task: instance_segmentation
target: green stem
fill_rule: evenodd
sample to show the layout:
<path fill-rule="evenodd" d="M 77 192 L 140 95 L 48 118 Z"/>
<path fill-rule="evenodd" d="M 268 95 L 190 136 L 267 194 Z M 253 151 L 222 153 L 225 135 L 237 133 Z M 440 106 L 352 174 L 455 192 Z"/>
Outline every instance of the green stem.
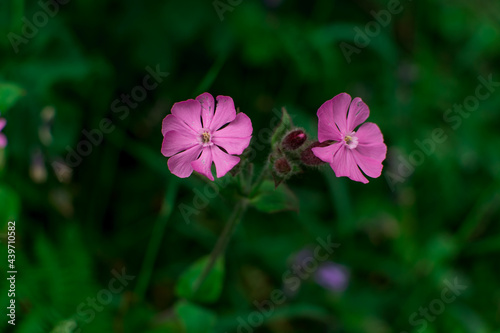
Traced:
<path fill-rule="evenodd" d="M 162 207 L 162 210 L 159 216 L 156 220 L 148 246 L 147 250 L 139 276 L 136 288 L 136 293 L 138 300 L 142 300 L 150 280 L 153 268 L 163 236 L 166 226 L 172 212 L 178 187 L 178 183 L 174 180 L 167 189 L 165 200 Z"/>
<path fill-rule="evenodd" d="M 243 198 L 236 204 L 229 220 L 218 239 L 217 242 L 210 255 L 208 264 L 204 269 L 202 273 L 199 277 L 194 284 L 193 288 L 193 292 L 197 291 L 212 269 L 216 262 L 219 257 L 224 253 L 227 246 L 238 224 L 239 224 L 243 217 L 248 205 L 247 199 Z"/>
<path fill-rule="evenodd" d="M 252 185 L 250 180 L 249 185 L 250 193 L 248 198 L 243 198 L 236 204 L 229 220 L 218 239 L 217 242 L 210 255 L 208 263 L 199 277 L 195 282 L 193 288 L 193 292 L 197 291 L 214 266 L 217 260 L 224 252 L 237 226 L 241 221 L 248 206 L 248 200 L 260 187 L 268 173 L 269 169 L 269 163 L 267 162 L 262 170 L 255 183 Z"/>

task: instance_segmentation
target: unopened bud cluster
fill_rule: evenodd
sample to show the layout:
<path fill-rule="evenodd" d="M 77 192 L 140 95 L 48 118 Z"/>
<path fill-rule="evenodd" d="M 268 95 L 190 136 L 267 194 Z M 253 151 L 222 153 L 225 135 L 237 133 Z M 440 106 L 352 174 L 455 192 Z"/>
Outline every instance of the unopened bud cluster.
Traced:
<path fill-rule="evenodd" d="M 287 180 L 294 175 L 303 172 L 304 167 L 318 166 L 325 163 L 318 158 L 312 153 L 312 148 L 325 146 L 329 144 L 322 144 L 317 141 L 311 141 L 304 129 L 295 127 L 285 109 L 283 109 L 282 123 L 276 128 L 273 137 L 273 149 L 269 157 L 269 166 L 276 186 Z"/>

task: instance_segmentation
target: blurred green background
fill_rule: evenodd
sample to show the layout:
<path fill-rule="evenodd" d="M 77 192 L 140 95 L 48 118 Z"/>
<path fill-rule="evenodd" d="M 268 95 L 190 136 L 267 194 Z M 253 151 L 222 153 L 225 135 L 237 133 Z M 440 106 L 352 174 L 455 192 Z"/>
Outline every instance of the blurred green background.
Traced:
<path fill-rule="evenodd" d="M 7 221 L 16 220 L 16 326 L 9 325 L 5 314 L 0 322 L 1 332 L 376 332 L 500 332 L 499 256 L 500 252 L 500 87 L 494 85 L 470 112 L 456 114 L 446 110 L 472 101 L 482 77 L 500 83 L 500 3 L 496 1 L 436 0 L 402 1 L 386 26 L 375 23 L 374 13 L 391 9 L 394 1 L 273 0 L 169 1 L 68 1 L 57 8 L 42 1 L 2 0 L 0 7 L 0 113 L 6 120 L 7 147 L 0 151 L 0 223 L 2 244 L 7 242 Z M 281 190 L 285 204 L 299 210 L 271 213 L 250 207 L 231 240 L 223 261 L 217 263 L 202 296 L 188 297 L 179 288 L 197 269 L 184 273 L 194 262 L 210 253 L 235 204 L 236 178 L 226 175 L 219 196 L 206 201 L 198 199 L 207 188 L 207 181 L 196 175 L 180 180 L 168 172 L 166 159 L 161 154 L 161 122 L 175 103 L 205 92 L 233 97 L 236 106 L 253 120 L 253 145 L 264 145 L 277 110 L 285 105 L 296 124 L 316 136 L 316 111 L 323 102 L 342 92 L 361 97 L 371 109 L 370 121 L 379 124 L 389 149 L 382 176 L 365 185 L 335 176 L 328 166 L 293 177 Z M 272 311 L 261 313 L 255 303 L 262 304 L 284 286 L 283 276 L 300 250 L 317 245 L 318 236 L 341 244 L 327 260 L 344 265 L 349 271 L 347 290 L 335 291 L 318 285 L 312 275 Z M 134 107 L 116 113 L 112 103 L 143 83 L 143 78 L 156 67 L 169 74 Z M 104 118 L 114 125 L 79 163 L 67 166 L 68 149 L 76 150 L 88 131 L 99 129 Z M 443 290 L 455 279 L 468 288 L 441 310 Z M 427 141 L 438 127 L 448 136 L 425 156 L 415 141 Z M 111 280 L 124 269 L 131 277 L 119 292 L 109 294 Z M 254 148 L 256 169 L 263 167 L 269 148 Z M 411 156 L 424 158 L 402 178 L 401 171 Z M 0 292 L 2 315 L 9 302 L 5 277 Z M 343 42 L 357 48 L 348 61 L 342 51 Z M 2 245 L 2 275 L 7 271 L 7 249 Z M 201 207 L 185 220 L 182 207 Z M 425 316 L 420 309 L 434 306 L 439 315 Z M 368 29 L 371 36 L 364 45 L 358 32 Z M 92 309 L 87 298 L 106 299 Z"/>

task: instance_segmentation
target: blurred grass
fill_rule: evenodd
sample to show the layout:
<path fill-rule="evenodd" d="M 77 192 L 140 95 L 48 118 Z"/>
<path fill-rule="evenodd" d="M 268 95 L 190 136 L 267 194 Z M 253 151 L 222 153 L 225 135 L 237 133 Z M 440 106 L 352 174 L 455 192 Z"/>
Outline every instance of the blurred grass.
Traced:
<path fill-rule="evenodd" d="M 369 12 L 387 9 L 387 1 L 245 1 L 225 13 L 221 23 L 211 1 L 101 1 L 69 2 L 14 54 L 6 34 L 22 34 L 22 16 L 31 20 L 40 9 L 39 3 L 9 0 L 0 4 L 0 86 L 15 85 L 23 92 L 12 107 L 2 105 L 1 116 L 7 118 L 8 148 L 0 153 L 0 224 L 3 244 L 8 220 L 17 220 L 16 259 L 19 272 L 16 291 L 18 324 L 15 328 L 0 320 L 1 332 L 50 332 L 76 318 L 84 332 L 192 332 L 205 328 L 216 332 L 237 331 L 239 316 L 246 318 L 257 309 L 252 302 L 268 300 L 272 290 L 283 288 L 282 274 L 288 269 L 294 253 L 328 235 L 342 245 L 330 259 L 351 269 L 350 287 L 340 295 L 326 290 L 309 279 L 254 332 L 417 332 L 420 326 L 412 326 L 408 318 L 442 294 L 444 280 L 457 278 L 469 288 L 428 325 L 425 332 L 497 332 L 500 325 L 500 299 L 498 257 L 500 250 L 500 162 L 498 129 L 500 125 L 500 91 L 495 91 L 454 131 L 443 118 L 444 112 L 475 92 L 480 75 L 500 82 L 500 3 L 490 0 L 476 2 L 443 0 L 403 2 L 404 10 L 347 64 L 339 46 L 342 41 L 353 44 L 355 31 L 374 19 Z M 168 173 L 166 160 L 161 154 L 161 121 L 175 102 L 194 97 L 204 91 L 233 97 L 236 106 L 252 118 L 255 143 L 260 143 L 259 130 L 268 127 L 274 110 L 286 106 L 296 123 L 315 135 L 317 109 L 324 101 L 343 91 L 362 98 L 372 110 L 369 120 L 379 124 L 390 152 L 382 176 L 366 185 L 335 177 L 331 169 L 312 170 L 289 181 L 288 185 L 298 198 L 300 211 L 268 215 L 251 208 L 228 246 L 223 294 L 217 302 L 204 308 L 180 302 L 174 291 L 177 280 L 192 263 L 210 252 L 232 210 L 239 187 L 232 181 L 185 222 L 178 205 L 193 205 L 208 184 L 199 175 L 180 180 Z M 71 180 L 61 183 L 51 163 L 66 158 L 67 146 L 75 150 L 84 130 L 94 130 L 105 116 L 117 127 L 73 170 Z M 384 176 L 398 167 L 398 155 L 406 157 L 418 148 L 414 141 L 429 138 L 434 128 L 442 128 L 449 137 L 393 192 Z M 78 305 L 108 286 L 112 270 L 124 267 L 137 278 L 87 325 L 76 314 Z M 171 74 L 122 120 L 111 108 L 113 101 L 142 83 L 146 66 L 157 66 Z M 42 151 L 47 179 L 30 176 L 33 152 Z M 47 105 L 55 108 L 55 118 L 46 121 L 40 114 Z M 263 166 L 268 151 L 257 149 L 256 168 Z M 41 126 L 50 128 L 51 142 L 41 140 L 39 132 Z M 185 321 L 190 316 L 212 323 L 205 326 Z M 7 284 L 0 286 L 2 305 L 7 303 Z"/>

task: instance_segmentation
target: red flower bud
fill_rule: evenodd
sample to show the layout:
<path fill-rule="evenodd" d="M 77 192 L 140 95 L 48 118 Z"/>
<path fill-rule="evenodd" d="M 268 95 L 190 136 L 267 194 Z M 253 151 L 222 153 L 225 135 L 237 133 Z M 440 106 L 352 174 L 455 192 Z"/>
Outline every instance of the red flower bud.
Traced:
<path fill-rule="evenodd" d="M 315 166 L 320 165 L 326 163 L 314 155 L 313 151 L 312 153 L 312 148 L 317 147 L 323 147 L 327 146 L 332 143 L 328 142 L 325 142 L 321 143 L 317 141 L 315 142 L 314 142 L 310 145 L 301 153 L 301 157 L 300 158 L 302 162 L 306 165 L 311 166 Z"/>
<path fill-rule="evenodd" d="M 284 150 L 295 150 L 304 144 L 307 139 L 307 137 L 306 133 L 302 130 L 295 130 L 286 135 L 282 142 L 282 146 Z"/>
<path fill-rule="evenodd" d="M 284 175 L 288 174 L 291 170 L 291 167 L 287 159 L 285 158 L 278 158 L 274 163 L 274 167 L 275 171 L 279 173 Z"/>

